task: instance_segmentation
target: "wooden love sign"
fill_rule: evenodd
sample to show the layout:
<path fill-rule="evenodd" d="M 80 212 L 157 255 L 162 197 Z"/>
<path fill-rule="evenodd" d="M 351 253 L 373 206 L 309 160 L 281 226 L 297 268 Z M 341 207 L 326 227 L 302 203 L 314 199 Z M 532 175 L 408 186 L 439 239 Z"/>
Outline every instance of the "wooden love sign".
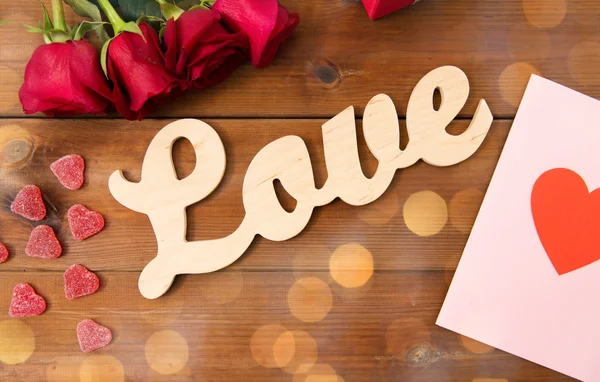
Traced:
<path fill-rule="evenodd" d="M 338 197 L 350 205 L 365 205 L 379 198 L 389 186 L 397 169 L 409 167 L 421 159 L 434 166 L 449 166 L 469 158 L 479 147 L 490 129 L 493 117 L 485 101 L 480 101 L 470 126 L 465 132 L 455 137 L 444 131 L 466 103 L 470 91 L 467 76 L 457 67 L 445 66 L 432 71 L 420 80 L 410 96 L 406 116 L 409 143 L 404 151 L 400 150 L 399 122 L 394 104 L 387 95 L 381 94 L 371 99 L 364 112 L 363 128 L 366 144 L 380 164 L 372 178 L 364 177 L 359 160 L 354 111 L 352 105 L 321 126 L 328 179 L 322 189 L 316 189 L 308 149 L 299 136 L 288 136 L 277 139 L 260 150 L 249 165 L 243 184 L 243 202 L 246 214 L 238 229 L 228 236 L 220 239 L 188 242 L 186 238 L 186 207 L 205 198 L 218 186 L 225 172 L 226 154 L 220 137 L 212 127 L 200 120 L 184 119 L 168 124 L 154 138 L 148 148 L 143 163 L 141 180 L 138 184 L 126 180 L 120 170 L 113 173 L 109 180 L 109 189 L 118 202 L 135 211 L 148 215 L 158 241 L 158 254 L 144 269 L 139 280 L 139 288 L 143 296 L 153 299 L 163 295 L 170 287 L 176 275 L 207 273 L 227 267 L 245 252 L 257 234 L 273 241 L 283 241 L 298 235 L 309 222 L 314 207 L 326 205 Z M 193 145 L 196 156 L 196 166 L 192 174 L 181 180 L 177 178 L 172 159 L 172 145 L 178 138 L 187 138 Z M 289 214 L 278 202 L 273 183 L 276 178 L 297 202 L 295 210 Z M 437 112 L 433 105 L 433 94 L 436 88 L 440 90 L 442 101 Z"/>

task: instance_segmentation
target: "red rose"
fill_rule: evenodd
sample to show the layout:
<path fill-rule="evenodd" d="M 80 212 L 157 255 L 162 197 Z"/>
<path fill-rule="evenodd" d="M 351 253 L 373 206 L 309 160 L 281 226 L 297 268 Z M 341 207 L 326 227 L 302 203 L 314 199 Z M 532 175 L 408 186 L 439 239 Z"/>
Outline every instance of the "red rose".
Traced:
<path fill-rule="evenodd" d="M 197 88 L 206 88 L 217 84 L 225 80 L 248 56 L 248 45 L 246 36 L 241 33 L 230 33 L 219 22 L 220 16 L 217 12 L 206 9 L 192 9 L 181 14 L 176 20 L 172 18 L 168 20 L 164 34 L 166 69 L 180 78 L 184 78 L 190 86 Z"/>
<path fill-rule="evenodd" d="M 260 67 L 268 66 L 273 60 L 279 45 L 287 39 L 299 23 L 299 13 L 289 12 L 275 0 L 217 0 L 213 8 L 220 13 L 226 26 L 234 31 L 245 33 L 249 38 L 251 57 L 253 65 Z"/>
<path fill-rule="evenodd" d="M 141 23 L 139 27 L 144 37 L 135 33 L 124 31 L 117 35 L 110 43 L 108 49 L 106 66 L 109 79 L 113 82 L 114 86 L 112 95 L 117 111 L 127 119 L 141 119 L 154 111 L 158 104 L 163 104 L 182 93 L 184 84 L 167 71 L 156 31 L 145 23 Z"/>
<path fill-rule="evenodd" d="M 40 46 L 35 50 L 25 69 L 24 83 L 19 92 L 19 97 L 25 113 L 30 114 L 42 112 L 48 116 L 57 116 L 61 117 L 79 114 L 97 114 L 104 113 L 111 100 L 111 94 L 101 67 L 98 53 L 92 45 L 84 40 L 72 40 L 62 43 L 57 42 Z"/>

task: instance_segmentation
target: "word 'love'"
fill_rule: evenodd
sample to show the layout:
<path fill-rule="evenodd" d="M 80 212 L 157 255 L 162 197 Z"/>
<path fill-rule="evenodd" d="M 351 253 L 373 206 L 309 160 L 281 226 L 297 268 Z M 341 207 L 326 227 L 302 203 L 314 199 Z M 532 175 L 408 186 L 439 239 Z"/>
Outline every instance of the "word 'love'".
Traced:
<path fill-rule="evenodd" d="M 485 101 L 481 99 L 469 128 L 458 136 L 448 134 L 445 129 L 458 114 L 468 100 L 469 86 L 466 74 L 456 67 L 447 66 L 430 71 L 414 88 L 407 107 L 406 120 L 409 141 L 405 150 L 400 150 L 400 133 L 398 117 L 394 104 L 387 95 L 380 94 L 371 99 L 364 112 L 363 128 L 365 141 L 379 163 L 372 178 L 364 177 L 359 160 L 354 109 L 349 107 L 321 126 L 328 180 L 320 190 L 316 188 L 308 150 L 304 141 L 299 136 L 286 136 L 272 142 L 259 151 L 250 163 L 243 182 L 243 202 L 246 214 L 238 229 L 228 236 L 220 239 L 188 242 L 186 238 L 186 207 L 205 198 L 218 186 L 225 172 L 226 156 L 221 139 L 213 128 L 198 119 L 184 119 L 171 123 L 158 132 L 148 148 L 143 163 L 141 180 L 138 184 L 126 180 L 120 170 L 113 173 L 109 180 L 109 189 L 118 202 L 135 211 L 148 215 L 158 241 L 158 254 L 144 269 L 139 280 L 139 288 L 143 296 L 150 299 L 156 298 L 167 292 L 177 274 L 196 274 L 217 271 L 236 261 L 247 249 L 257 234 L 274 241 L 287 240 L 299 234 L 307 225 L 315 207 L 326 205 L 338 197 L 350 205 L 361 206 L 372 202 L 381 196 L 389 186 L 397 169 L 409 167 L 421 159 L 434 166 L 449 166 L 469 158 L 479 147 L 490 129 L 493 117 Z M 187 138 L 193 145 L 196 156 L 196 166 L 192 174 L 180 181 L 177 177 L 172 158 L 172 145 L 178 138 Z M 297 200 L 296 208 L 290 214 L 280 205 L 273 183 L 277 178 L 287 192 Z M 433 107 L 433 95 L 436 88 L 440 91 L 442 100 L 438 111 Z"/>

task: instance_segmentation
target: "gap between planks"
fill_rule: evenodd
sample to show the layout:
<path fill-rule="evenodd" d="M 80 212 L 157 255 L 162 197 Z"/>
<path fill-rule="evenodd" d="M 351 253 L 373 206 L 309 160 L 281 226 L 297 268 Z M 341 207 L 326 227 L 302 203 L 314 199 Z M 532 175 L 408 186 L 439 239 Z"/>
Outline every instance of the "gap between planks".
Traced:
<path fill-rule="evenodd" d="M 260 268 L 255 268 L 251 269 L 233 269 L 221 270 L 204 274 L 209 275 L 215 273 L 293 273 L 299 271 L 298 269 L 288 268 L 275 269 L 269 268 L 262 269 Z M 449 270 L 443 269 L 424 269 L 414 270 L 374 269 L 373 273 L 387 274 L 398 273 L 405 273 L 409 274 L 420 273 L 444 273 Z M 29 269 L 17 270 L 14 269 L 10 270 L 0 270 L 0 274 L 38 273 L 49 273 L 64 274 L 64 271 L 51 269 Z M 141 273 L 141 270 L 94 270 L 94 273 L 113 274 L 123 273 L 124 274 Z M 303 268 L 299 270 L 303 272 L 324 273 L 330 273 L 329 269 L 309 268 Z M 185 274 L 180 276 L 186 276 Z"/>
<path fill-rule="evenodd" d="M 330 119 L 335 116 L 305 116 L 301 117 L 295 116 L 285 116 L 277 117 L 237 116 L 232 117 L 214 116 L 182 116 L 180 117 L 153 117 L 145 118 L 141 123 L 148 121 L 172 121 L 189 118 L 203 120 L 285 120 L 305 120 L 314 121 Z M 75 118 L 49 118 L 42 116 L 8 116 L 0 116 L 0 120 L 30 120 L 63 121 L 93 120 L 100 121 L 106 120 L 109 121 L 121 120 L 125 122 L 132 122 L 124 120 L 122 117 L 113 116 L 99 117 L 84 116 Z M 498 117 L 494 116 L 494 122 L 507 121 L 513 121 L 515 116 L 505 117 Z M 471 121 L 473 117 L 457 117 L 452 121 Z M 364 116 L 356 114 L 355 119 L 362 121 Z M 405 116 L 399 116 L 399 121 L 406 121 Z"/>

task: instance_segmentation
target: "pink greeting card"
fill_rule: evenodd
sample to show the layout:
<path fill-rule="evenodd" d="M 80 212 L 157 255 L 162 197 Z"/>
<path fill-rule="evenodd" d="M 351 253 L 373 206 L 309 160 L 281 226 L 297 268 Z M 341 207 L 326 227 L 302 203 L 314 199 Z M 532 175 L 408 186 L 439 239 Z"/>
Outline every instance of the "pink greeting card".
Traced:
<path fill-rule="evenodd" d="M 600 341 L 600 260 L 600 177 L 600 102 L 563 86 L 534 75 L 530 81 L 457 270 L 437 321 L 438 325 L 581 380 L 600 381 L 600 366 L 598 348 Z"/>

